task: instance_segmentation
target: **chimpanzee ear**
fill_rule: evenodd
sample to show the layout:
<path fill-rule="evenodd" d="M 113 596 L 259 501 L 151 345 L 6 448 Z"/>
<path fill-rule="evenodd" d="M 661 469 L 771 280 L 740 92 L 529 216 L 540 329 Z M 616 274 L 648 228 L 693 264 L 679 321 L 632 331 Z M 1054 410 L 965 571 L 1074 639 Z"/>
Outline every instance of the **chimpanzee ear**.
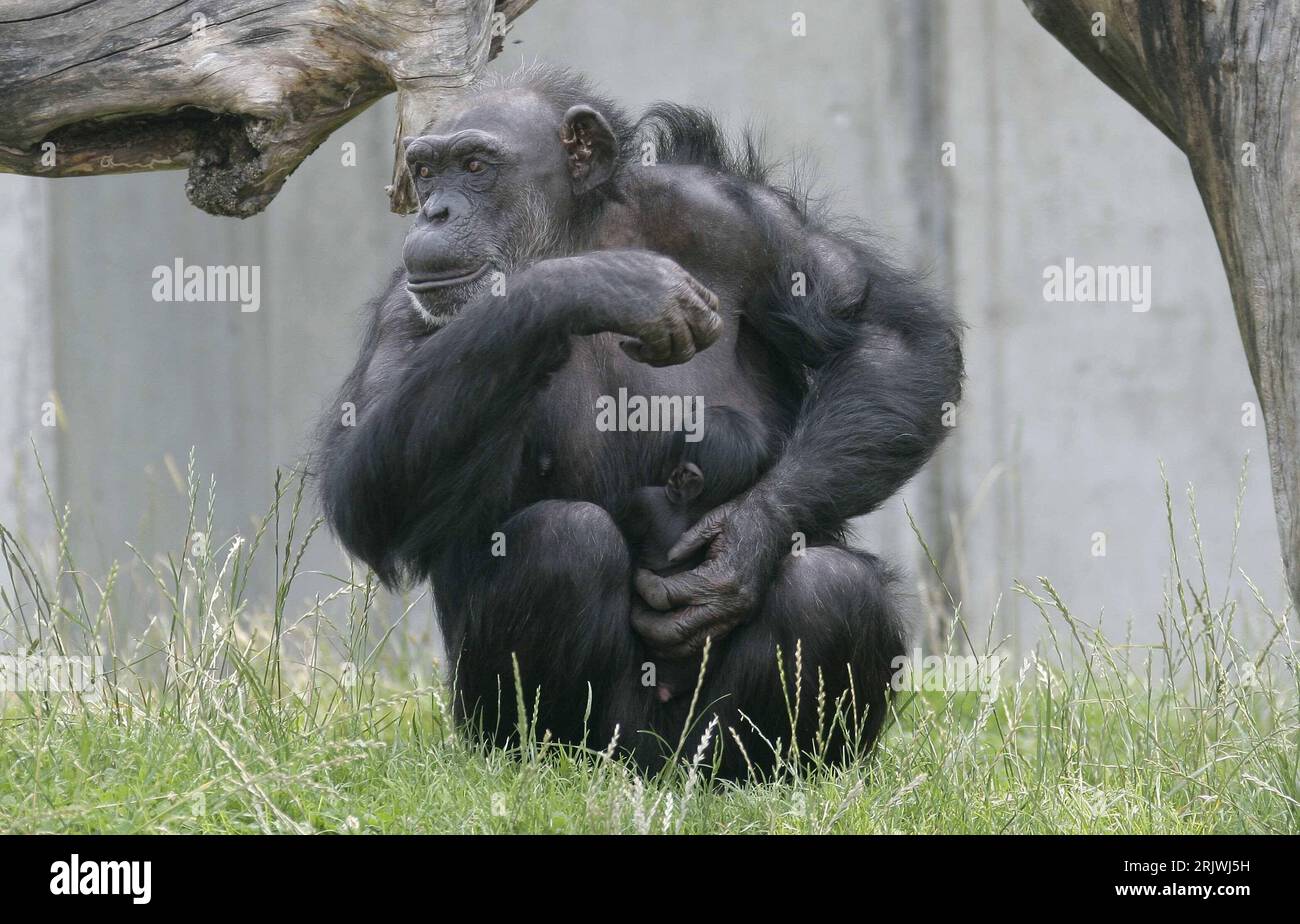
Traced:
<path fill-rule="evenodd" d="M 618 155 L 618 146 L 610 125 L 598 111 L 587 105 L 576 105 L 566 112 L 561 129 L 561 139 L 567 150 L 569 169 L 576 193 L 581 194 L 602 185 L 613 175 Z"/>
<path fill-rule="evenodd" d="M 694 501 L 702 493 L 704 485 L 704 477 L 702 471 L 692 463 L 681 463 L 673 470 L 665 487 L 665 493 L 670 502 L 678 505 Z"/>

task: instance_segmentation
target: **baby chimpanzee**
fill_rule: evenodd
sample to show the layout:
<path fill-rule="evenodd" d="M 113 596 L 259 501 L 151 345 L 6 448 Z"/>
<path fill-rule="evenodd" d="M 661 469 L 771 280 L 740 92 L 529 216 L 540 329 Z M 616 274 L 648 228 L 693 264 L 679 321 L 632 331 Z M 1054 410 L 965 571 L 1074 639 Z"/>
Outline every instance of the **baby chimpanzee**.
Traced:
<path fill-rule="evenodd" d="M 665 576 L 695 569 L 703 560 L 704 550 L 678 561 L 671 561 L 668 553 L 682 535 L 706 513 L 750 487 L 763 472 L 773 454 L 767 429 L 751 416 L 724 405 L 706 408 L 702 441 L 693 444 L 683 441 L 678 463 L 664 484 L 639 488 L 631 497 L 620 519 L 637 567 Z M 691 690 L 698 679 L 700 658 L 656 664 L 657 693 L 661 702 L 666 703 L 679 693 Z"/>
<path fill-rule="evenodd" d="M 637 567 L 644 568 L 661 575 L 675 574 L 692 569 L 698 562 L 691 558 L 676 562 L 670 561 L 668 554 L 674 543 L 711 507 L 697 502 L 705 489 L 705 475 L 694 462 L 682 461 L 675 468 L 664 485 L 644 487 L 635 492 L 628 509 L 627 531 Z"/>

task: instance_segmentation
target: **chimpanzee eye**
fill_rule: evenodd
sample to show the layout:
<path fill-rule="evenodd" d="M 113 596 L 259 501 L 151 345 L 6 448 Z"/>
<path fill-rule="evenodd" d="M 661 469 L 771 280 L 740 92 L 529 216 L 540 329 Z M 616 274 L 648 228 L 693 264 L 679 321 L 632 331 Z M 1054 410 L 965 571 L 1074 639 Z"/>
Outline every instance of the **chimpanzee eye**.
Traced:
<path fill-rule="evenodd" d="M 465 169 L 471 173 L 481 173 L 485 168 L 485 163 L 476 158 L 471 158 L 465 162 Z"/>
<path fill-rule="evenodd" d="M 418 175 L 422 178 L 428 178 L 432 175 L 432 171 L 428 165 L 421 165 L 418 169 Z"/>

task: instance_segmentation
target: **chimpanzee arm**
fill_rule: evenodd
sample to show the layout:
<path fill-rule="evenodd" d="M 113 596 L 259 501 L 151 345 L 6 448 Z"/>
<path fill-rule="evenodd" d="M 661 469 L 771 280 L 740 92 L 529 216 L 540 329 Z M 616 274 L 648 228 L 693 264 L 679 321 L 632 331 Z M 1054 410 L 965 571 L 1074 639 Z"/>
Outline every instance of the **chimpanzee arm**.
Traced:
<path fill-rule="evenodd" d="M 400 303 L 406 293 L 401 276 L 377 304 L 361 356 L 323 428 L 317 467 L 327 519 L 348 550 L 369 564 L 388 585 L 422 574 L 449 543 L 468 536 L 487 539 L 487 529 L 507 511 L 520 466 L 526 421 L 548 377 L 566 364 L 573 336 L 613 331 L 635 338 L 623 347 L 638 360 L 659 365 L 683 362 L 714 341 L 720 329 L 715 297 L 670 259 L 642 251 L 607 251 L 539 262 L 506 280 L 505 296 L 486 295 L 469 304 L 435 333 L 411 324 L 414 307 Z M 355 421 L 339 412 L 348 401 L 355 407 Z"/>
<path fill-rule="evenodd" d="M 808 385 L 792 436 L 779 459 L 758 487 L 763 501 L 777 508 L 791 528 L 810 532 L 838 528 L 846 519 L 872 511 L 902 487 L 921 467 L 950 429 L 944 425 L 946 405 L 960 400 L 962 372 L 960 328 L 953 313 L 908 274 L 903 273 L 860 244 L 838 236 L 812 232 L 802 240 L 785 241 L 773 286 L 748 314 L 776 349 L 806 369 Z"/>
<path fill-rule="evenodd" d="M 943 424 L 945 403 L 959 401 L 962 375 L 960 327 L 952 313 L 913 280 L 857 242 L 793 221 L 786 212 L 770 220 L 766 252 L 781 255 L 771 272 L 770 285 L 760 288 L 746 307 L 746 318 L 776 351 L 802 372 L 806 387 L 794 429 L 777 461 L 751 491 L 705 516 L 672 550 L 677 558 L 708 545 L 706 563 L 689 573 L 664 578 L 638 573 L 637 588 L 651 607 L 674 612 L 638 622 L 637 628 L 654 649 L 673 657 L 700 650 L 706 636 L 720 637 L 753 612 L 796 531 L 811 538 L 836 534 L 848 518 L 874 510 L 916 473 L 948 431 Z"/>

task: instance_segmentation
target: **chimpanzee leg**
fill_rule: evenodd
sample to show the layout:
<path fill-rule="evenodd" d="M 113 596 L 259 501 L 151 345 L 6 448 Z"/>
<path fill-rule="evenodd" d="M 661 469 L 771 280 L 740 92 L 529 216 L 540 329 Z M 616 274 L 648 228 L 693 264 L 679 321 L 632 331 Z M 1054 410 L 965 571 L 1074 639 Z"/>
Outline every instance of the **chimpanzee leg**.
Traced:
<path fill-rule="evenodd" d="M 523 509 L 503 524 L 504 555 L 476 555 L 472 564 L 436 583 L 451 589 L 438 595 L 455 681 L 458 713 L 501 745 L 513 740 L 518 729 L 517 694 L 512 656 L 517 658 L 528 722 L 533 725 L 534 699 L 541 688 L 534 728 L 538 737 L 548 731 L 555 740 L 605 748 L 619 723 L 620 747 L 636 750 L 639 762 L 650 763 L 658 749 L 650 736 L 637 734 L 648 727 L 656 690 L 642 683 L 643 654 L 630 624 L 630 562 L 625 540 L 606 510 L 592 503 L 546 500 Z"/>
<path fill-rule="evenodd" d="M 518 724 L 512 652 L 517 658 L 530 723 L 539 686 L 536 733 L 550 732 L 555 740 L 605 747 L 618 724 L 620 744 L 645 770 L 660 767 L 666 751 L 659 741 L 677 744 L 695 684 L 677 690 L 672 703 L 660 704 L 655 685 L 645 686 L 647 656 L 631 629 L 629 559 L 624 539 L 607 512 L 594 504 L 551 500 L 529 506 L 504 524 L 505 555 L 477 561 L 441 586 L 457 589 L 437 594 L 455 673 L 457 711 L 503 746 L 514 738 Z M 759 615 L 727 637 L 712 650 L 686 753 L 693 752 L 700 730 L 716 712 L 724 745 L 723 775 L 741 778 L 749 765 L 768 773 L 776 762 L 771 745 L 789 748 L 792 713 L 801 750 L 844 758 L 850 745 L 869 746 L 884 721 L 892 659 L 903 652 L 905 633 L 892 590 L 893 578 L 877 557 L 836 546 L 820 546 L 784 559 Z M 844 712 L 852 733 L 831 721 L 837 706 Z M 699 665 L 676 664 L 671 671 L 696 673 Z M 783 692 L 777 654 L 779 645 L 788 694 Z M 748 760 L 735 745 L 732 728 L 744 745 Z M 818 716 L 819 679 L 824 703 Z"/>
<path fill-rule="evenodd" d="M 783 758 L 789 755 L 792 718 L 800 750 L 838 761 L 867 748 L 877 737 L 886 715 L 893 658 L 904 653 L 906 628 L 893 592 L 894 577 L 876 556 L 836 546 L 818 546 L 784 559 L 758 616 L 726 637 L 711 655 L 690 746 L 693 751 L 704 723 L 717 713 L 724 744 L 723 775 L 744 776 L 748 765 L 730 730 L 740 737 L 751 766 L 768 773 L 777 762 L 773 749 L 780 738 Z M 837 706 L 844 714 L 839 723 L 834 718 Z M 786 678 L 783 693 L 781 667 Z"/>

